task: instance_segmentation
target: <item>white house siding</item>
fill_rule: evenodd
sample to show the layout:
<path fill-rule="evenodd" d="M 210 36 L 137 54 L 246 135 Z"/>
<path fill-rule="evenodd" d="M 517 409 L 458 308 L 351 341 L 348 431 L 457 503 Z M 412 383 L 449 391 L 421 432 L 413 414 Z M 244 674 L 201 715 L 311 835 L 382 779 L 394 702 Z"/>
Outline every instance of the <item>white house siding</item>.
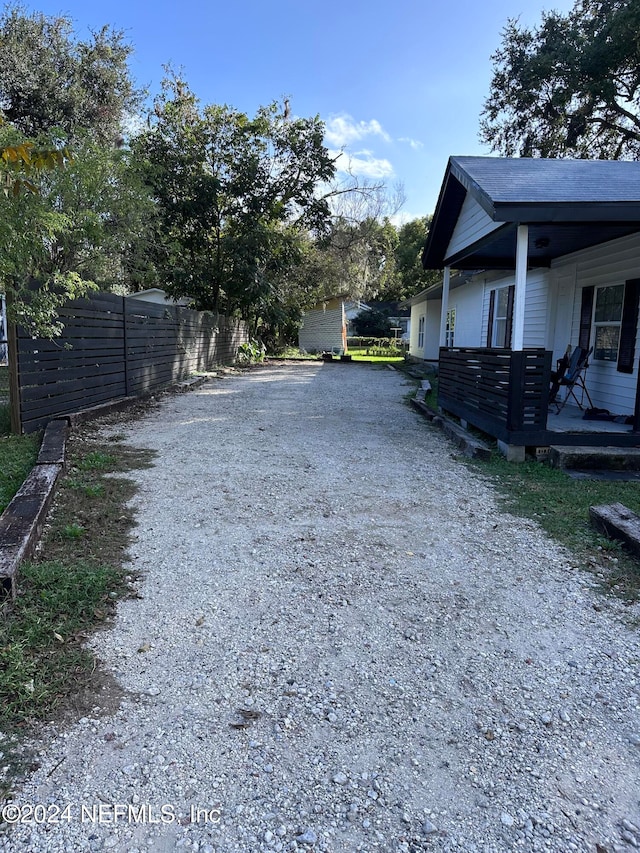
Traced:
<path fill-rule="evenodd" d="M 431 361 L 438 361 L 439 357 L 440 328 L 441 320 L 441 309 L 442 299 L 427 301 L 427 310 L 425 326 L 425 333 L 424 358 Z"/>
<path fill-rule="evenodd" d="M 478 203 L 467 194 L 444 257 L 450 257 L 500 227 L 503 223 L 495 223 Z"/>
<path fill-rule="evenodd" d="M 417 358 L 437 361 L 439 357 L 440 316 L 441 300 L 429 300 L 423 299 L 418 303 L 411 306 L 411 315 L 409 327 L 409 354 Z M 419 347 L 420 319 L 424 317 L 423 344 Z"/>
<path fill-rule="evenodd" d="M 554 264 L 554 269 L 561 272 L 564 267 L 575 263 L 576 275 L 576 285 L 572 316 L 571 330 L 567 337 L 573 347 L 578 344 L 582 288 L 589 286 L 624 284 L 626 280 L 640 278 L 640 235 L 633 235 L 567 256 Z M 633 414 L 637 383 L 638 358 L 640 354 L 640 335 L 636 339 L 634 370 L 632 374 L 621 373 L 617 371 L 615 362 L 590 361 L 586 384 L 595 406 L 606 409 L 617 414 Z"/>
<path fill-rule="evenodd" d="M 549 289 L 550 275 L 547 270 L 533 270 L 528 273 L 525 306 L 524 338 L 523 343 L 524 348 L 544 348 L 547 344 L 547 325 L 549 310 Z M 510 273 L 501 277 L 492 279 L 486 278 L 484 284 L 484 291 L 481 312 L 482 316 L 481 335 L 481 342 L 473 346 L 487 346 L 487 337 L 490 293 L 492 289 L 513 285 L 515 280 L 514 274 Z"/>
<path fill-rule="evenodd" d="M 475 277 L 466 284 L 450 291 L 448 307 L 456 310 L 454 340 L 454 345 L 458 347 L 478 347 L 482 345 L 481 338 L 481 330 L 478 324 L 478 318 L 482 315 L 483 295 L 483 278 Z"/>
<path fill-rule="evenodd" d="M 543 348 L 547 346 L 547 327 L 549 308 L 549 298 L 550 274 L 548 270 L 533 270 L 528 273 L 525 305 L 524 348 Z"/>
<path fill-rule="evenodd" d="M 425 300 L 411 306 L 410 338 L 409 349 L 409 354 L 414 357 L 419 358 L 424 358 L 424 346 L 420 348 L 418 344 L 419 338 L 420 318 L 426 316 L 427 305 L 427 301 Z"/>
<path fill-rule="evenodd" d="M 343 348 L 343 335 L 344 315 L 342 302 L 339 306 L 313 309 L 304 314 L 299 332 L 299 348 L 307 352 L 314 352 L 338 350 Z"/>

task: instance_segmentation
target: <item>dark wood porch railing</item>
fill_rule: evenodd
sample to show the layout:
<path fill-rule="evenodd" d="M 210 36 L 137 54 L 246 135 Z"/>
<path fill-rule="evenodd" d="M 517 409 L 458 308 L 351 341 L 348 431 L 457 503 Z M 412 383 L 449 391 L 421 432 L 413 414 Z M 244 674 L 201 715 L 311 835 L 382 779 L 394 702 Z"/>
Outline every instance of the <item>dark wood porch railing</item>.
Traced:
<path fill-rule="evenodd" d="M 489 434 L 510 444 L 534 445 L 546 428 L 552 352 L 541 349 L 529 349 L 521 351 L 493 348 L 442 348 L 440 352 L 438 398 L 439 406 Z"/>

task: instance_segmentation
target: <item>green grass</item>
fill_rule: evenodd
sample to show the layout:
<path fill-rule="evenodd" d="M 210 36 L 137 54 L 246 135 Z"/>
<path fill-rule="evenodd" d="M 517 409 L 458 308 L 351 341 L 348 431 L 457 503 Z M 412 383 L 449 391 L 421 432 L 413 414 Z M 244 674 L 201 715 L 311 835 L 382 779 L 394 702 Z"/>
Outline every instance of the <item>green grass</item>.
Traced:
<path fill-rule="evenodd" d="M 0 784 L 0 797 L 18 781 L 25 758 L 22 735 L 37 721 L 71 713 L 77 718 L 97 704 L 104 705 L 112 694 L 116 705 L 119 700 L 118 689 L 100 669 L 84 642 L 86 636 L 111 615 L 115 601 L 122 595 L 136 594 L 123 564 L 134 522 L 131 502 L 136 485 L 125 476 L 107 476 L 151 464 L 151 453 L 112 445 L 108 454 L 86 434 L 72 437 L 67 445 L 67 470 L 60 483 L 37 560 L 22 565 L 18 579 L 18 594 L 14 602 L 6 598 L 0 607 L 0 730 L 10 739 L 3 742 L 3 761 L 12 768 L 8 779 Z"/>
<path fill-rule="evenodd" d="M 0 435 L 0 513 L 4 510 L 16 492 L 20 487 L 36 460 L 39 448 L 40 438 L 39 433 L 26 436 Z"/>
<path fill-rule="evenodd" d="M 113 567 L 93 565 L 84 561 L 45 561 L 23 565 L 21 572 L 22 591 L 9 613 L 5 615 L 0 624 L 0 730 L 9 731 L 25 721 L 45 716 L 55 709 L 65 694 L 74 689 L 83 673 L 94 667 L 93 655 L 81 645 L 82 635 L 96 622 L 96 612 L 108 604 L 108 594 L 119 582 L 119 572 Z"/>
<path fill-rule="evenodd" d="M 404 362 L 404 357 L 397 351 L 392 350 L 386 352 L 373 347 L 369 348 L 349 348 L 348 353 L 352 358 L 353 361 L 362 361 L 374 363 L 386 363 L 395 364 Z"/>
<path fill-rule="evenodd" d="M 637 482 L 609 481 L 574 479 L 562 470 L 552 468 L 541 462 L 529 461 L 519 464 L 509 462 L 496 451 L 489 462 L 468 461 L 476 470 L 489 478 L 496 488 L 503 508 L 514 515 L 533 519 L 554 539 L 571 550 L 586 567 L 598 573 L 603 586 L 629 599 L 636 599 L 640 594 L 640 562 L 626 551 L 620 544 L 597 533 L 589 522 L 589 506 L 619 501 L 640 515 L 640 490 Z"/>
<path fill-rule="evenodd" d="M 0 403 L 0 436 L 3 436 L 11 434 L 11 430 L 10 409 L 8 404 Z"/>
<path fill-rule="evenodd" d="M 104 471 L 114 466 L 115 457 L 111 454 L 100 451 L 93 451 L 85 455 L 76 463 L 80 471 Z"/>

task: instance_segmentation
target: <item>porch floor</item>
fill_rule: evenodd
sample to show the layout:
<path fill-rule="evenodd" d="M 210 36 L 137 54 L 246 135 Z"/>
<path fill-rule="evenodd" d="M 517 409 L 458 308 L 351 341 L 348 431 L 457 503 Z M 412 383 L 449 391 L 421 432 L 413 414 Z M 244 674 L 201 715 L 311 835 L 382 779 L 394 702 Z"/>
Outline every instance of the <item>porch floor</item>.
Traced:
<path fill-rule="evenodd" d="M 547 430 L 554 432 L 561 432 L 610 433 L 623 434 L 632 432 L 632 425 L 610 421 L 588 420 L 583 419 L 584 411 L 577 406 L 568 404 L 557 415 L 555 406 L 550 407 L 547 419 Z"/>

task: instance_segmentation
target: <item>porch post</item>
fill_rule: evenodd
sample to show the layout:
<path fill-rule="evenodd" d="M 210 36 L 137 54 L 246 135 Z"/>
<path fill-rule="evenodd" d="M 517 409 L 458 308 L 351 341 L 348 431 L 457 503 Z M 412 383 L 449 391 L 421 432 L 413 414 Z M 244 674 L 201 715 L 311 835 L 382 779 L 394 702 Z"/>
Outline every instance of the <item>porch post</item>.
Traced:
<path fill-rule="evenodd" d="M 521 351 L 524 346 L 524 332 L 525 298 L 527 275 L 528 245 L 528 225 L 518 225 L 517 234 L 515 286 L 511 350 Z"/>
<path fill-rule="evenodd" d="M 443 280 L 441 316 L 440 330 L 439 347 L 442 348 L 446 346 L 446 327 L 448 307 L 449 298 L 450 276 L 450 267 L 445 265 Z"/>

